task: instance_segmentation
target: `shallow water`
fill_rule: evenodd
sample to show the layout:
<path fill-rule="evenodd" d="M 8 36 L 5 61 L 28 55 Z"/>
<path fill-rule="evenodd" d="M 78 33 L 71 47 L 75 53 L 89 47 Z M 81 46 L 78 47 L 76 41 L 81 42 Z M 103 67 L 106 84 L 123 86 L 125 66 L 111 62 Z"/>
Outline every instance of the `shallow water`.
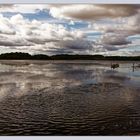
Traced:
<path fill-rule="evenodd" d="M 112 71 L 110 67 L 111 62 L 107 61 L 1 61 L 0 62 L 0 135 L 140 135 L 140 68 L 136 67 L 134 72 L 132 68 L 132 62 L 118 62 L 120 67 Z M 140 62 L 135 62 L 138 66 Z"/>

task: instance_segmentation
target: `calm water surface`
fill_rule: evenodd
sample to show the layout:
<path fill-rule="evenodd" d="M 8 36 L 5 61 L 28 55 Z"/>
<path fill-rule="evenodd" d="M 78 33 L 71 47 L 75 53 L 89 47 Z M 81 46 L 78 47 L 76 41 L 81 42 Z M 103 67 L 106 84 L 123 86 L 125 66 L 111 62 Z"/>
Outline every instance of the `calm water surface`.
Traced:
<path fill-rule="evenodd" d="M 132 62 L 118 62 L 120 65 L 119 69 L 111 70 L 110 66 L 111 62 L 107 61 L 0 61 L 0 135 L 140 135 L 140 67 L 136 67 L 134 73 L 132 67 Z M 134 65 L 140 65 L 139 61 Z"/>

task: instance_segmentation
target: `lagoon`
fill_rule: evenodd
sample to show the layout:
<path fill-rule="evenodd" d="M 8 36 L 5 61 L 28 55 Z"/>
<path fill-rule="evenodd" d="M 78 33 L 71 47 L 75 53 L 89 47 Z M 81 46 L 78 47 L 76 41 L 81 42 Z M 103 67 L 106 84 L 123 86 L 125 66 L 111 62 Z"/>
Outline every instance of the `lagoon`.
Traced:
<path fill-rule="evenodd" d="M 53 135 L 51 136 L 60 135 L 132 135 L 140 135 L 140 71 L 140 67 L 132 68 L 133 62 L 127 61 L 118 61 L 114 63 L 119 63 L 119 68 L 112 70 L 110 67 L 112 61 L 95 61 L 91 60 L 75 61 L 53 61 L 19 60 L 0 60 L 0 135 Z M 134 65 L 139 66 L 140 62 L 138 60 Z"/>

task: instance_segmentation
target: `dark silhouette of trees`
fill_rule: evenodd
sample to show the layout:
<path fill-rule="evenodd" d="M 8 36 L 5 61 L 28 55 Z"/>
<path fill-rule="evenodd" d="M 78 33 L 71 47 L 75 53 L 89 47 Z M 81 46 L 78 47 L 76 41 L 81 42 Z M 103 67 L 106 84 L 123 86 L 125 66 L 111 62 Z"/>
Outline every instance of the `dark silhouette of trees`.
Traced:
<path fill-rule="evenodd" d="M 0 55 L 0 59 L 9 59 L 7 60 L 12 59 L 31 59 L 31 55 L 27 53 L 17 52 L 13 52 L 15 53 L 8 53 L 2 54 Z"/>
<path fill-rule="evenodd" d="M 51 58 L 49 56 L 41 54 L 36 55 L 30 56 L 33 58 L 31 59 L 38 60 L 49 60 Z"/>
<path fill-rule="evenodd" d="M 18 60 L 112 60 L 127 61 L 140 61 L 140 56 L 111 56 L 95 55 L 77 55 L 79 54 L 72 55 L 64 54 L 49 56 L 42 54 L 31 55 L 27 53 L 17 52 L 11 52 L 13 53 L 8 53 L 2 54 L 0 55 L 0 59 L 11 60 L 15 60 L 13 59 Z"/>

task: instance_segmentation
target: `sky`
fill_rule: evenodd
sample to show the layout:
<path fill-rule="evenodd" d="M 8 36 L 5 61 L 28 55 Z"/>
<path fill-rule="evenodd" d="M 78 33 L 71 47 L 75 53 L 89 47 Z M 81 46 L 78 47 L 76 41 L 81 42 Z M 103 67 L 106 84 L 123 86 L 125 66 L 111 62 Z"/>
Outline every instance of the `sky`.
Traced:
<path fill-rule="evenodd" d="M 140 4 L 135 5 L 121 4 L 114 5 L 112 4 L 107 5 L 91 4 L 26 4 L 12 4 L 4 5 L 0 4 L 0 53 L 19 52 L 26 52 L 32 54 L 44 54 L 48 55 L 65 54 L 88 54 L 93 55 L 97 54 L 106 55 L 136 56 L 140 55 Z"/>

